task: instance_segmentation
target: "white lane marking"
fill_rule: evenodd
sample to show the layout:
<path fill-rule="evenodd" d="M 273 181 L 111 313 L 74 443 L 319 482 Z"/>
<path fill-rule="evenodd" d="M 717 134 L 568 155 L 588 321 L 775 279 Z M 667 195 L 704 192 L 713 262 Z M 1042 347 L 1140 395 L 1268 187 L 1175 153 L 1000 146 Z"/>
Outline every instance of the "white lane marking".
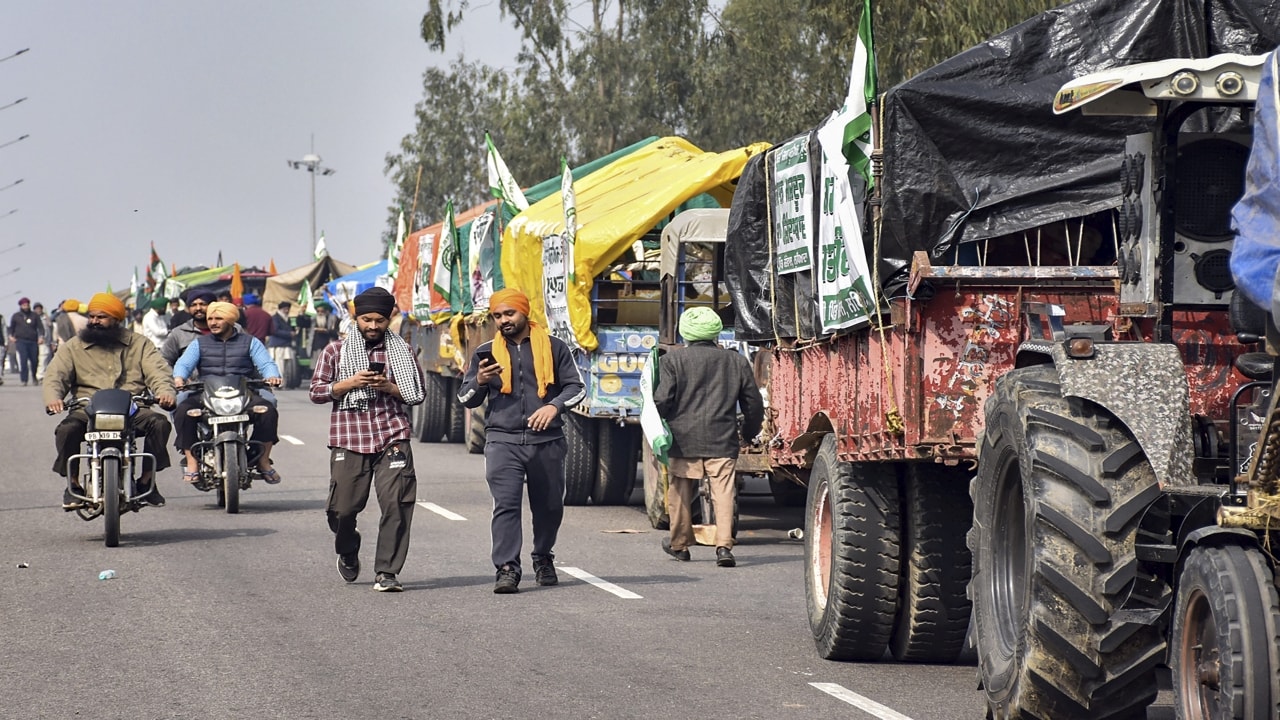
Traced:
<path fill-rule="evenodd" d="M 601 579 L 576 567 L 561 567 L 560 569 L 568 574 L 613 594 L 623 599 L 642 599 L 641 595 L 632 592 L 610 582 Z"/>
<path fill-rule="evenodd" d="M 423 508 L 438 514 L 449 520 L 462 521 L 466 520 L 466 518 L 458 514 L 444 508 L 434 503 L 424 501 L 420 501 L 416 503 Z"/>
<path fill-rule="evenodd" d="M 278 437 L 294 445 L 302 445 L 305 443 L 303 441 L 295 437 L 288 435 L 282 434 L 278 434 Z"/>
<path fill-rule="evenodd" d="M 836 683 L 829 683 L 811 682 L 810 685 L 838 699 L 856 707 L 873 716 L 885 720 L 910 720 L 912 719 L 887 707 L 851 691 Z"/>

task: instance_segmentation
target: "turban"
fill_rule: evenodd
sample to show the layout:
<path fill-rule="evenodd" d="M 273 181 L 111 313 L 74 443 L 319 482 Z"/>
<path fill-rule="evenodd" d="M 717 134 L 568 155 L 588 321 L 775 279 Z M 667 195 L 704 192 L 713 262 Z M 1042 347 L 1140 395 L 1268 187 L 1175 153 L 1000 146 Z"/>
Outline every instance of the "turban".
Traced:
<path fill-rule="evenodd" d="M 21 297 L 18 302 L 19 306 L 23 305 L 24 304 L 30 304 L 30 300 L 26 297 Z"/>
<path fill-rule="evenodd" d="M 73 299 L 68 299 L 61 305 L 61 309 L 65 312 L 74 312 L 78 311 L 81 303 L 77 300 Z"/>
<path fill-rule="evenodd" d="M 162 312 L 168 304 L 168 300 L 161 296 L 152 299 L 150 303 L 151 308 Z"/>
<path fill-rule="evenodd" d="M 96 311 L 104 313 L 114 318 L 118 321 L 123 321 L 127 315 L 127 311 L 123 302 L 113 294 L 103 292 L 95 294 L 88 303 L 87 308 L 88 313 Z"/>
<path fill-rule="evenodd" d="M 508 288 L 493 293 L 490 298 L 490 308 L 495 309 L 501 305 L 505 305 L 527 316 L 530 314 L 530 301 L 527 295 L 518 289 Z"/>
<path fill-rule="evenodd" d="M 186 303 L 189 304 L 201 299 L 207 304 L 213 303 L 216 299 L 216 295 L 212 291 L 206 290 L 191 290 L 186 297 Z"/>
<path fill-rule="evenodd" d="M 88 303 L 83 303 L 83 302 L 79 304 L 77 309 L 80 314 L 87 314 L 88 310 Z"/>
<path fill-rule="evenodd" d="M 685 310 L 681 315 L 679 321 L 679 334 L 688 342 L 693 342 L 716 339 L 723 328 L 722 321 L 712 308 L 704 306 L 697 306 Z"/>
<path fill-rule="evenodd" d="M 240 315 L 240 311 L 236 306 L 230 303 L 216 301 L 208 305 L 206 312 L 206 318 L 222 317 L 232 322 L 238 321 Z"/>
<path fill-rule="evenodd" d="M 356 315 L 363 315 L 367 313 L 376 313 L 390 319 L 395 305 L 395 299 L 386 289 L 379 287 L 373 287 L 356 296 L 353 301 Z"/>
<path fill-rule="evenodd" d="M 252 293 L 243 295 L 242 301 L 243 305 L 256 305 L 261 304 L 260 298 L 256 295 Z"/>

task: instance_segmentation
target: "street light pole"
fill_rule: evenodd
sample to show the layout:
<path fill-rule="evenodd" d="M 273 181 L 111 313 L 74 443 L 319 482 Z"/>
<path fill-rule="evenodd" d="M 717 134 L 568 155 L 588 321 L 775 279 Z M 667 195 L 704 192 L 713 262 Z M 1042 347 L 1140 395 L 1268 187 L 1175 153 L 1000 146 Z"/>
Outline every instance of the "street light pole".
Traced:
<path fill-rule="evenodd" d="M 4 186 L 0 186 L 0 191 L 8 189 L 22 183 L 25 180 L 19 179 L 9 184 Z"/>
<path fill-rule="evenodd" d="M 23 97 L 6 105 L 0 106 L 0 110 L 3 110 L 12 107 L 25 101 L 28 97 Z"/>
<path fill-rule="evenodd" d="M 315 178 L 317 174 L 326 176 L 333 174 L 336 170 L 321 166 L 321 158 L 314 153 L 314 138 L 312 144 L 313 152 L 306 155 L 300 160 L 287 160 L 288 165 L 294 169 L 303 169 L 310 173 L 311 227 L 311 237 L 309 250 L 313 253 L 317 243 L 316 222 L 316 207 Z"/>
<path fill-rule="evenodd" d="M 9 146 L 26 139 L 29 137 L 29 134 L 24 134 L 15 139 L 2 144 L 0 144 L 0 148 Z"/>

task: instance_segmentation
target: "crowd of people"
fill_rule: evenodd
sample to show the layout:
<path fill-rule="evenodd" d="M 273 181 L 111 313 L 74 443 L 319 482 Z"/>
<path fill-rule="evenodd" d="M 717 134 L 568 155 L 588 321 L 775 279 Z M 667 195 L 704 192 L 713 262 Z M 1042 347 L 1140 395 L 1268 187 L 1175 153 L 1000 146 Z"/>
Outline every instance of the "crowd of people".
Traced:
<path fill-rule="evenodd" d="M 24 297 L 8 325 L 8 345 L 14 347 L 22 383 L 41 381 L 45 408 L 51 414 L 62 413 L 69 398 L 86 399 L 105 387 L 150 394 L 173 416 L 141 409 L 136 426 L 155 462 L 139 482 L 137 495 L 152 506 L 166 504 L 154 476 L 171 464 L 167 445 L 173 433 L 182 456 L 184 481 L 197 482 L 193 411 L 202 399 L 178 394 L 194 376 L 252 376 L 278 387 L 282 379 L 276 358 L 290 358 L 298 345 L 287 302 L 271 314 L 250 294 L 239 305 L 206 290 L 193 290 L 180 303 L 159 298 L 131 316 L 117 296 L 100 292 L 85 303 L 69 298 L 50 317 Z M 424 401 L 426 382 L 411 347 L 391 326 L 400 317 L 392 294 L 376 286 L 354 297 L 342 322 L 322 304 L 315 319 L 310 346 L 314 360 L 309 396 L 313 403 L 330 405 L 330 479 L 326 513 L 340 577 L 348 583 L 359 578 L 361 538 L 356 521 L 374 490 L 381 514 L 374 557 L 375 591 L 402 591 L 398 576 L 406 560 L 417 491 L 410 408 Z M 538 586 L 558 585 L 554 548 L 564 513 L 566 443 L 562 416 L 585 398 L 585 384 L 569 347 L 530 319 L 530 299 L 519 290 L 505 289 L 492 294 L 489 313 L 498 335 L 474 350 L 457 399 L 470 409 L 486 403 L 485 477 L 493 502 L 491 537 L 496 594 L 518 593 L 522 575 L 522 501 L 527 492 L 532 518 L 532 569 Z M 692 536 L 688 508 L 699 478 L 712 480 L 715 506 L 729 509 L 734 501 L 733 465 L 737 450 L 736 407 L 745 409 L 747 431 L 760 428 L 761 402 L 745 359 L 714 344 L 721 327 L 715 315 L 690 311 L 679 324 L 691 347 L 670 353 L 655 396 L 673 431 L 671 488 L 666 495 L 672 531 L 661 547 L 675 558 L 688 561 Z M 73 407 L 56 427 L 54 472 L 68 479 L 63 508 L 75 511 L 87 499 L 68 460 L 78 452 L 89 422 L 83 408 Z M 253 400 L 253 438 L 264 447 L 255 472 L 269 484 L 282 479 L 270 460 L 280 418 L 272 396 Z M 731 512 L 724 512 L 716 537 L 718 565 L 732 568 Z"/>

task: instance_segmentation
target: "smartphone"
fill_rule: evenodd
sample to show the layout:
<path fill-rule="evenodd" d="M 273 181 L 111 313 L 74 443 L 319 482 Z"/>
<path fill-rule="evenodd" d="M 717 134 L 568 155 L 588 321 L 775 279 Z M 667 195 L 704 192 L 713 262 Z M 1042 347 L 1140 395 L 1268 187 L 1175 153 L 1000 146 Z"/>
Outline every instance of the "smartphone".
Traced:
<path fill-rule="evenodd" d="M 370 361 L 368 369 L 371 371 L 378 374 L 382 374 L 385 370 L 385 363 L 374 361 Z"/>
<path fill-rule="evenodd" d="M 478 365 L 489 363 L 490 364 L 496 364 L 496 360 L 491 351 L 481 350 L 477 352 L 477 359 Z"/>

